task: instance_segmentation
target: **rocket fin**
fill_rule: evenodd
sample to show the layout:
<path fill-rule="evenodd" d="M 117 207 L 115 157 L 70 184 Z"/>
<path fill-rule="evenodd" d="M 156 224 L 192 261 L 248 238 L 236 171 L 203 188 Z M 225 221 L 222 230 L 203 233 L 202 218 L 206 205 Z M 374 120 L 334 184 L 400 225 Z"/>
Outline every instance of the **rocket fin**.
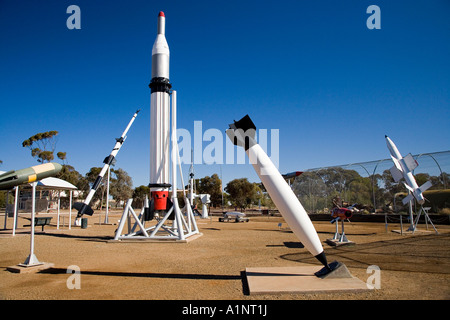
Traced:
<path fill-rule="evenodd" d="M 80 202 L 75 202 L 72 207 L 73 208 L 77 210 L 78 210 L 78 216 L 83 216 L 81 215 L 86 214 L 92 216 L 94 212 L 92 208 L 88 205 L 84 203 Z"/>
<path fill-rule="evenodd" d="M 390 170 L 392 176 L 395 182 L 399 182 L 403 177 L 403 175 L 402 171 L 397 168 L 396 166 L 393 166 Z"/>
<path fill-rule="evenodd" d="M 417 161 L 413 158 L 411 154 L 410 153 L 402 159 L 404 160 L 404 161 L 407 167 L 410 171 L 413 171 L 418 165 Z"/>
<path fill-rule="evenodd" d="M 432 185 L 433 184 L 429 181 L 427 181 L 427 182 L 420 186 L 419 188 L 421 192 L 423 192 L 430 188 Z"/>
<path fill-rule="evenodd" d="M 409 195 L 405 197 L 402 201 L 403 204 L 405 205 L 414 198 L 412 194 L 410 193 L 411 194 L 407 194 Z"/>

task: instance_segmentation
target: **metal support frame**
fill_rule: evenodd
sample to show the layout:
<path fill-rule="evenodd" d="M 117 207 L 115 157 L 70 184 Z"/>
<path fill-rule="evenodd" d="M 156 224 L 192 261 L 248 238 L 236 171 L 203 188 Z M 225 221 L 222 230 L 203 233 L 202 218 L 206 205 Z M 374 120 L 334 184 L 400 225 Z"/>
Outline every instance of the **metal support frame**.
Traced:
<path fill-rule="evenodd" d="M 334 236 L 333 235 L 332 241 L 336 241 L 338 243 L 346 243 L 350 242 L 347 238 L 345 234 L 344 227 L 344 220 L 339 218 L 338 217 L 335 221 L 336 225 L 336 230 Z M 341 222 L 341 229 L 342 233 L 339 233 L 338 228 L 339 219 Z"/>
<path fill-rule="evenodd" d="M 182 185 L 184 186 L 178 147 L 176 133 L 176 91 L 172 91 L 172 134 L 171 138 L 172 144 L 171 152 L 172 170 L 172 207 L 161 217 L 156 217 L 157 222 L 156 225 L 146 228 L 144 218 L 144 208 L 149 206 L 146 202 L 138 217 L 131 206 L 132 199 L 129 199 L 122 215 L 119 226 L 116 232 L 114 240 L 139 239 L 170 240 L 180 240 L 182 241 L 191 236 L 199 233 L 190 202 L 183 187 L 183 192 L 184 200 L 186 205 L 183 209 L 185 216 L 179 206 L 177 196 L 177 161 Z M 173 211 L 175 217 L 171 225 L 167 224 L 168 219 Z M 128 221 L 128 234 L 122 234 L 126 221 Z M 131 218 L 134 218 L 134 224 L 132 227 Z M 135 231 L 138 226 L 138 231 Z"/>
<path fill-rule="evenodd" d="M 422 205 L 421 207 L 415 221 L 413 225 L 414 226 L 412 231 L 413 235 L 417 227 L 421 213 L 423 212 L 425 217 L 426 228 L 428 231 L 428 220 L 430 223 L 433 227 L 437 235 L 438 233 L 438 232 L 436 228 L 432 222 L 428 214 L 428 210 L 432 208 L 428 207 L 424 208 Z"/>

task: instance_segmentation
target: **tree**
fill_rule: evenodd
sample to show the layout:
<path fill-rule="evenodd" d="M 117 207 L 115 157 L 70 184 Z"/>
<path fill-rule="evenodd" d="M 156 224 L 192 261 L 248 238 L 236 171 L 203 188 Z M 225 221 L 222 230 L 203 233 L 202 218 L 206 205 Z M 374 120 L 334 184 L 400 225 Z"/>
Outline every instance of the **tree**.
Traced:
<path fill-rule="evenodd" d="M 58 131 L 47 131 L 49 132 L 38 133 L 23 141 L 22 144 L 23 147 L 28 147 L 31 151 L 31 155 L 36 158 L 38 162 L 43 163 L 52 161 L 54 158 L 54 153 L 56 146 Z"/>
<path fill-rule="evenodd" d="M 63 161 L 63 164 L 66 164 L 66 152 L 58 152 L 57 155 L 58 158 Z"/>
<path fill-rule="evenodd" d="M 123 201 L 125 206 L 126 201 L 132 197 L 133 193 L 132 184 L 133 186 L 132 178 L 124 170 L 120 168 L 116 170 L 111 169 L 110 189 L 110 193 L 116 201 L 116 205 L 122 201 Z"/>
<path fill-rule="evenodd" d="M 145 197 L 150 195 L 150 189 L 148 186 L 142 185 L 140 186 L 135 188 L 133 192 L 132 199 L 133 197 L 133 207 L 139 208 L 144 206 Z"/>
<path fill-rule="evenodd" d="M 99 205 L 97 209 L 101 208 L 103 201 L 106 189 L 106 184 L 104 180 L 106 180 L 107 179 L 102 179 L 102 181 L 94 195 L 91 201 L 93 203 L 94 203 L 100 200 Z M 88 173 L 86 173 L 85 177 L 89 184 L 93 184 L 97 178 L 102 168 L 98 167 L 91 167 Z"/>
<path fill-rule="evenodd" d="M 250 183 L 247 178 L 243 178 L 239 179 L 235 179 L 229 182 L 225 188 L 225 190 L 230 196 L 230 201 L 234 206 L 239 208 L 244 209 L 248 207 L 258 199 L 258 188 L 260 192 L 261 190 L 256 183 Z"/>
<path fill-rule="evenodd" d="M 210 194 L 211 206 L 216 207 L 222 204 L 222 192 L 221 188 L 223 183 L 217 174 L 213 174 L 211 177 L 207 176 L 203 178 L 195 180 L 196 188 L 196 192 L 199 194 Z"/>
<path fill-rule="evenodd" d="M 77 171 L 76 171 L 74 167 L 67 164 L 63 165 L 61 171 L 55 177 L 66 181 L 74 185 L 80 190 L 85 192 L 89 190 L 89 185 L 88 180 L 84 177 Z"/>

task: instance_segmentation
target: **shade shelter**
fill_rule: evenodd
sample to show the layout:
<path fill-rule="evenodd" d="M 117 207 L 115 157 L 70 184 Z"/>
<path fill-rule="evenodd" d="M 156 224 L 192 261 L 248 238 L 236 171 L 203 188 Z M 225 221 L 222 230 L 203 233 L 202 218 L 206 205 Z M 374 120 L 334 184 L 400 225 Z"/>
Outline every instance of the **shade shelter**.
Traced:
<path fill-rule="evenodd" d="M 41 180 L 37 182 L 36 186 L 36 190 L 50 190 L 58 192 L 57 220 L 57 228 L 59 229 L 60 202 L 61 192 L 70 192 L 69 201 L 69 230 L 71 227 L 70 223 L 71 219 L 72 207 L 72 203 L 73 191 L 78 190 L 76 186 L 64 180 L 57 178 L 53 177 L 49 177 Z M 18 206 L 19 187 L 15 187 L 15 199 L 14 210 L 13 235 L 15 235 L 16 228 L 17 224 Z M 32 188 L 32 184 L 27 184 L 20 187 L 25 189 Z M 5 216 L 5 220 L 6 222 L 7 213 Z"/>

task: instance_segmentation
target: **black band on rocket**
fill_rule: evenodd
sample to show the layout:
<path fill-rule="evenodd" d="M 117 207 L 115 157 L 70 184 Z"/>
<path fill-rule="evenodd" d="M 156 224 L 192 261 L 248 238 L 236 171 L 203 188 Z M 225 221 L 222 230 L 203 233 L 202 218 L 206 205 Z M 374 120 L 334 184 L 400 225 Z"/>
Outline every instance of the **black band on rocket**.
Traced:
<path fill-rule="evenodd" d="M 150 85 L 149 83 L 150 90 L 151 88 L 151 93 L 158 92 L 165 92 L 170 94 L 170 90 L 172 87 L 168 79 L 160 77 L 157 77 L 152 79 Z"/>
<path fill-rule="evenodd" d="M 106 164 L 110 165 L 115 161 L 115 157 L 112 155 L 110 155 L 104 159 L 103 163 Z"/>
<path fill-rule="evenodd" d="M 102 177 L 100 176 L 98 176 L 95 181 L 92 187 L 93 190 L 97 190 L 98 186 L 99 186 L 102 180 Z"/>
<path fill-rule="evenodd" d="M 147 186 L 150 188 L 170 188 L 171 186 L 171 184 L 165 183 L 151 183 Z"/>

